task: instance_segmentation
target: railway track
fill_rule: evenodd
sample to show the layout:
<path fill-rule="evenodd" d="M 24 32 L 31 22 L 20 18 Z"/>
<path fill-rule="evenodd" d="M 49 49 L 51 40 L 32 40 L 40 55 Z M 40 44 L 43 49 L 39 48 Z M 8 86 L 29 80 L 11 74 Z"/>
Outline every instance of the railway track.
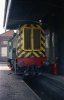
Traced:
<path fill-rule="evenodd" d="M 42 100 L 64 100 L 64 84 L 59 81 L 59 80 L 48 77 L 47 77 L 44 75 L 37 77 L 28 77 L 24 79 L 24 80 L 33 90 L 41 99 Z"/>
<path fill-rule="evenodd" d="M 24 79 L 24 80 L 33 91 L 42 99 L 40 100 L 52 100 L 52 99 L 43 89 L 41 84 L 40 83 L 39 81 L 38 83 L 38 77 L 28 77 Z"/>

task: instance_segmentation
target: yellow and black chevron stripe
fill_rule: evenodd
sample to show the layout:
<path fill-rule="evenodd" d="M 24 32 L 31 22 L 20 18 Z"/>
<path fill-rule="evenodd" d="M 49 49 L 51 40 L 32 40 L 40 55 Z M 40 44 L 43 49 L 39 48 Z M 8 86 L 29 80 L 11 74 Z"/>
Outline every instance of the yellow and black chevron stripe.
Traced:
<path fill-rule="evenodd" d="M 44 57 L 44 53 L 42 52 L 37 51 L 37 52 L 24 51 L 20 51 L 18 54 L 18 58 L 22 58 L 20 57 L 25 58 L 31 57 L 29 58 L 36 57 Z"/>
<path fill-rule="evenodd" d="M 18 37 L 18 41 L 17 50 L 18 58 L 22 58 L 20 57 L 25 58 L 32 57 L 30 58 L 35 57 L 45 57 L 45 35 L 40 28 L 41 31 L 41 37 L 40 41 L 41 45 L 41 49 L 38 51 L 32 50 L 34 51 L 27 51 L 23 50 L 22 46 L 23 48 L 22 39 L 23 39 L 22 37 L 23 31 L 22 33 L 20 32 Z M 24 27 L 23 26 L 21 30 L 27 27 L 34 28 L 40 29 L 39 28 L 41 27 L 40 26 L 32 24 L 28 24 L 30 25 L 25 24 Z"/>
<path fill-rule="evenodd" d="M 23 34 L 21 33 L 18 34 L 17 46 L 17 51 L 19 52 L 22 46 L 22 41 L 21 43 L 22 37 L 21 35 Z"/>
<path fill-rule="evenodd" d="M 41 50 L 43 55 L 45 56 L 45 50 L 46 52 L 45 45 L 45 34 L 41 32 Z"/>

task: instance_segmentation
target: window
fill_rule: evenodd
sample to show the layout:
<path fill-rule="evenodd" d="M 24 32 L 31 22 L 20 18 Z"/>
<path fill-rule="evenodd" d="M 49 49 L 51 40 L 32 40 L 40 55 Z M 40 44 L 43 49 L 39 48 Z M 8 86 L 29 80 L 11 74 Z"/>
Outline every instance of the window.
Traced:
<path fill-rule="evenodd" d="M 8 41 L 3 41 L 3 44 L 6 45 L 8 44 Z"/>
<path fill-rule="evenodd" d="M 25 27 L 24 32 L 24 49 L 31 49 L 31 29 L 26 29 Z"/>
<path fill-rule="evenodd" d="M 7 57 L 7 47 L 1 47 L 1 56 L 3 57 Z"/>
<path fill-rule="evenodd" d="M 26 28 L 24 30 L 24 49 L 27 50 L 40 50 L 40 30 L 38 29 Z"/>
<path fill-rule="evenodd" d="M 38 29 L 34 29 L 33 31 L 33 35 L 34 39 L 33 37 L 34 45 L 34 50 L 36 50 L 40 49 L 40 30 Z"/>

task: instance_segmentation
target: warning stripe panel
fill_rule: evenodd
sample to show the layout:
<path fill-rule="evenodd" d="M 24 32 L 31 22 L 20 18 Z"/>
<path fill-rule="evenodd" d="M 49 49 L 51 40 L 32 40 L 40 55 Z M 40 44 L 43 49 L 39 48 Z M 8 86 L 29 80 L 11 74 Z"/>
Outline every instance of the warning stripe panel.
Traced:
<path fill-rule="evenodd" d="M 42 37 L 41 39 L 42 43 L 45 43 L 45 41 Z"/>
<path fill-rule="evenodd" d="M 43 54 L 43 57 L 45 57 L 45 54 Z"/>
<path fill-rule="evenodd" d="M 21 43 L 20 45 L 20 41 L 17 45 L 17 47 L 20 47 Z"/>
<path fill-rule="evenodd" d="M 29 52 L 21 51 L 21 49 L 19 53 L 18 51 L 18 57 L 23 57 L 21 58 L 25 57 L 23 58 L 34 57 L 44 57 L 45 56 L 45 52 L 41 51 L 42 52 Z"/>
<path fill-rule="evenodd" d="M 17 44 L 17 48 L 19 48 L 21 44 L 20 42 L 18 43 Z"/>
<path fill-rule="evenodd" d="M 28 57 L 32 56 L 37 57 L 41 57 L 45 56 L 45 52 L 44 51 L 38 52 L 32 52 L 34 53 L 30 52 L 26 53 L 28 52 L 21 52 L 21 50 L 18 50 L 18 56 L 22 55 L 20 56 L 22 57 Z M 25 56 L 23 56 L 23 55 L 24 55 Z"/>
<path fill-rule="evenodd" d="M 22 54 L 18 55 L 18 58 L 21 58 L 22 55 L 20 55 Z"/>
<path fill-rule="evenodd" d="M 31 52 L 28 52 L 25 57 L 29 57 L 31 54 Z"/>
<path fill-rule="evenodd" d="M 45 35 L 44 37 L 42 33 L 41 32 L 41 37 L 44 41 L 45 39 Z"/>
<path fill-rule="evenodd" d="M 21 30 L 28 27 L 34 28 L 38 28 L 41 29 L 41 41 L 40 40 L 41 46 L 41 51 L 32 51 L 34 52 L 29 51 L 29 52 L 21 50 L 23 49 L 23 42 L 22 44 L 23 40 L 22 42 L 23 36 L 23 34 L 19 34 L 18 41 L 18 48 L 17 46 L 18 53 L 18 57 L 25 57 L 23 58 L 32 57 L 45 57 L 45 50 L 46 52 L 45 47 L 45 37 L 44 30 L 41 28 L 40 27 L 39 25 L 29 24 L 31 25 L 27 24 L 29 25 L 25 24 L 21 29 Z M 20 31 L 20 33 L 21 33 L 21 32 Z"/>
<path fill-rule="evenodd" d="M 46 55 L 46 53 L 42 51 L 41 51 L 43 55 L 47 56 Z"/>
<path fill-rule="evenodd" d="M 21 49 L 19 49 L 17 50 L 18 56 L 20 52 L 21 54 Z"/>
<path fill-rule="evenodd" d="M 41 48 L 46 49 L 45 46 L 46 45 L 41 43 Z"/>
<path fill-rule="evenodd" d="M 18 43 L 22 41 L 24 39 L 21 37 L 19 38 L 18 39 Z"/>
<path fill-rule="evenodd" d="M 41 25 L 37 25 L 37 26 L 41 31 L 43 34 L 43 36 L 45 32 L 44 31 L 41 26 L 40 28 L 40 26 Z"/>
<path fill-rule="evenodd" d="M 45 42 L 44 44 L 41 40 L 41 45 L 44 49 L 45 47 Z"/>
<path fill-rule="evenodd" d="M 45 33 L 44 33 L 41 31 L 42 36 L 45 37 Z"/>
<path fill-rule="evenodd" d="M 23 39 L 21 34 L 19 38 L 18 36 L 18 40 L 22 39 L 21 40 Z"/>
<path fill-rule="evenodd" d="M 41 47 L 41 49 L 44 53 L 45 52 L 45 48 Z"/>
<path fill-rule="evenodd" d="M 43 58 L 45 55 L 45 50 L 46 52 L 45 45 L 45 36 L 43 32 L 41 32 L 41 47 Z"/>
<path fill-rule="evenodd" d="M 22 31 L 26 26 L 27 28 L 27 24 L 24 24 L 20 29 Z"/>
<path fill-rule="evenodd" d="M 23 50 L 19 49 L 17 53 L 18 53 L 18 57 L 22 52 L 25 52 Z"/>
<path fill-rule="evenodd" d="M 21 49 L 22 45 L 23 44 L 18 44 L 17 46 L 17 50 L 20 49 Z"/>
<path fill-rule="evenodd" d="M 41 52 L 37 52 L 37 54 L 41 57 L 43 57 L 43 53 Z"/>
<path fill-rule="evenodd" d="M 18 58 L 22 57 L 26 52 L 23 51 L 21 54 L 21 51 L 19 55 L 18 53 Z"/>
<path fill-rule="evenodd" d="M 34 57 L 40 57 L 39 54 L 38 54 L 35 52 L 32 53 L 36 56 Z"/>

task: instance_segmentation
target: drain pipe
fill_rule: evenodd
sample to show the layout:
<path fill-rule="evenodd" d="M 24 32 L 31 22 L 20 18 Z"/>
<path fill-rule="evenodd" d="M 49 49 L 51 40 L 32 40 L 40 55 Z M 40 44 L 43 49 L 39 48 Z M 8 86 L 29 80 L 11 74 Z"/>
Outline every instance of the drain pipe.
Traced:
<path fill-rule="evenodd" d="M 57 59 L 55 52 L 56 54 L 55 49 L 55 41 L 56 43 L 55 38 L 55 33 L 53 31 L 52 36 L 52 67 L 51 65 L 52 69 L 52 74 L 57 75 L 59 74 L 59 68 L 58 57 Z"/>

